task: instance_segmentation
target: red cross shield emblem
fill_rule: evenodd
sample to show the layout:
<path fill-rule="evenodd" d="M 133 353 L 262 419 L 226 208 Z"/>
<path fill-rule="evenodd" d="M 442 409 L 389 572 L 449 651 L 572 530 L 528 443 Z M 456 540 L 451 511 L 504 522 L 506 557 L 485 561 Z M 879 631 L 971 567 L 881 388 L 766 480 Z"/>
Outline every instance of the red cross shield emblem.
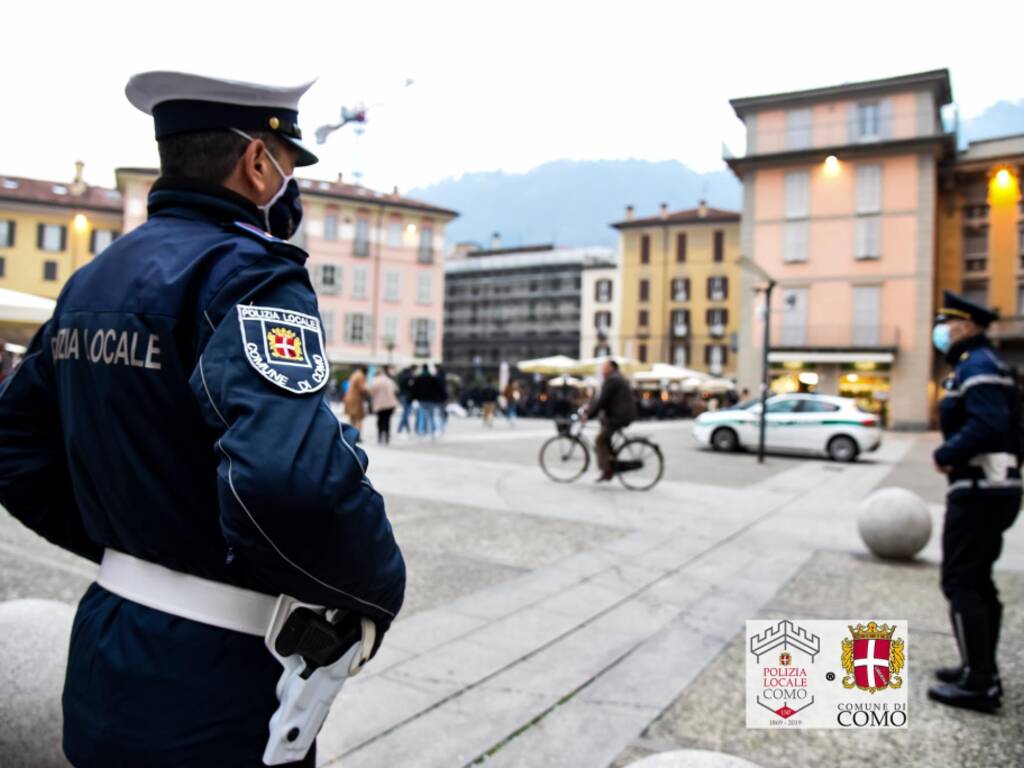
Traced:
<path fill-rule="evenodd" d="M 899 688 L 902 684 L 900 673 L 905 663 L 905 648 L 903 639 L 893 637 L 897 627 L 870 621 L 866 626 L 861 624 L 849 627 L 853 638 L 842 641 L 842 664 L 847 676 L 841 681 L 845 688 L 857 688 L 872 693 L 889 688 Z"/>
<path fill-rule="evenodd" d="M 302 344 L 301 339 L 292 330 L 278 327 L 270 330 L 267 335 L 268 347 L 272 359 L 285 360 L 299 362 L 303 362 Z"/>

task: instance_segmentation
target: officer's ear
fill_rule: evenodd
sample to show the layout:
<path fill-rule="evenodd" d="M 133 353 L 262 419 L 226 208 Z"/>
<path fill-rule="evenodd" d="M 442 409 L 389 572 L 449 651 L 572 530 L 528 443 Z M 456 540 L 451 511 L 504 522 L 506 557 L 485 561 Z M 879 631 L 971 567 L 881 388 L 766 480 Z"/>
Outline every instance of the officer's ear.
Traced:
<path fill-rule="evenodd" d="M 280 185 L 281 181 L 270 159 L 268 149 L 263 139 L 256 138 L 248 143 L 239 161 L 238 171 L 244 184 L 250 188 L 259 205 L 274 194 Z"/>

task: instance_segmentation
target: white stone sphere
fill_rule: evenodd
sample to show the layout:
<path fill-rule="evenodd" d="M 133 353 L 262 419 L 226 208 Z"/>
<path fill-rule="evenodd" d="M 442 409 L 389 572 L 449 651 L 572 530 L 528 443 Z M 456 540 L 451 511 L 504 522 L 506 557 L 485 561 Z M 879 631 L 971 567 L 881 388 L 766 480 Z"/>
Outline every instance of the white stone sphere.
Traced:
<path fill-rule="evenodd" d="M 718 752 L 694 749 L 688 749 L 661 753 L 652 755 L 630 764 L 627 768 L 760 768 L 756 764 L 741 758 Z"/>
<path fill-rule="evenodd" d="M 886 559 L 912 559 L 923 549 L 931 537 L 932 521 L 926 503 L 917 495 L 907 489 L 892 487 L 878 490 L 868 496 L 860 503 L 857 514 L 858 529 L 862 539 L 870 551 L 878 557 Z"/>
<path fill-rule="evenodd" d="M 20 599 L 0 603 L 0 691 L 0 750 L 5 768 L 48 768 L 69 766 L 62 750 L 62 734 L 63 726 L 61 701 L 74 608 L 64 603 L 40 599 Z"/>

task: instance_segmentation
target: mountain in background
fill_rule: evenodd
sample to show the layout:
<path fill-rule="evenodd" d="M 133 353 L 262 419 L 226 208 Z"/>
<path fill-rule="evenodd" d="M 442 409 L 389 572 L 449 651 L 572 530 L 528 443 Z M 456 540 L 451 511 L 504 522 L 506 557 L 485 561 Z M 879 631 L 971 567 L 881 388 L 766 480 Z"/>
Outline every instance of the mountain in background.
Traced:
<path fill-rule="evenodd" d="M 471 240 L 487 247 L 494 232 L 500 232 L 503 247 L 551 242 L 564 246 L 603 245 L 615 247 L 618 233 L 607 225 L 624 218 L 625 205 L 634 205 L 637 217 L 655 216 L 662 201 L 672 210 L 696 207 L 702 197 L 713 207 L 739 211 L 741 207 L 741 186 L 732 173 L 725 169 L 701 174 L 676 161 L 612 160 L 577 161 L 559 160 L 541 165 L 525 173 L 511 174 L 498 171 L 467 174 L 408 191 L 409 197 L 452 208 L 461 215 L 447 227 L 446 237 L 449 244 Z M 970 141 L 1024 133 L 1024 102 L 999 101 L 976 117 L 961 121 L 959 138 L 962 148 Z"/>
<path fill-rule="evenodd" d="M 461 177 L 410 190 L 407 196 L 457 210 L 461 215 L 445 229 L 448 244 L 470 240 L 488 246 L 493 232 L 500 232 L 502 247 L 552 242 L 562 246 L 604 245 L 615 247 L 618 233 L 608 225 L 624 218 L 626 205 L 634 205 L 637 217 L 657 215 L 660 203 L 667 202 L 671 210 L 696 207 L 702 197 L 713 207 L 740 210 L 742 189 L 733 174 L 726 170 L 700 174 L 675 161 L 613 160 L 577 161 L 559 160 L 539 166 L 526 173 L 510 174 L 499 171 L 466 174 Z"/>
<path fill-rule="evenodd" d="M 978 116 L 961 121 L 959 139 L 960 147 L 965 148 L 968 142 L 1017 134 L 1024 134 L 1024 99 L 1017 102 L 1001 101 L 990 106 Z"/>

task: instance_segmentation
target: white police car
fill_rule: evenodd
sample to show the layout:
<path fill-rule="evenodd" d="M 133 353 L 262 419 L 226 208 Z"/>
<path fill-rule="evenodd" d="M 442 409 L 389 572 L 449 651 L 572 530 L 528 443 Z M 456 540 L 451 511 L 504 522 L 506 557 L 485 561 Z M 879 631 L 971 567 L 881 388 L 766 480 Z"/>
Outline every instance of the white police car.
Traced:
<path fill-rule="evenodd" d="M 877 450 L 881 441 L 881 427 L 878 415 L 860 409 L 854 399 L 810 394 L 787 394 L 770 397 L 767 401 L 765 433 L 766 448 L 773 451 L 783 451 L 825 453 L 833 460 L 847 462 L 855 460 L 861 453 Z M 740 448 L 756 449 L 759 437 L 760 400 L 748 400 L 731 408 L 701 414 L 695 421 L 693 435 L 698 442 L 720 451 L 731 451 Z"/>

